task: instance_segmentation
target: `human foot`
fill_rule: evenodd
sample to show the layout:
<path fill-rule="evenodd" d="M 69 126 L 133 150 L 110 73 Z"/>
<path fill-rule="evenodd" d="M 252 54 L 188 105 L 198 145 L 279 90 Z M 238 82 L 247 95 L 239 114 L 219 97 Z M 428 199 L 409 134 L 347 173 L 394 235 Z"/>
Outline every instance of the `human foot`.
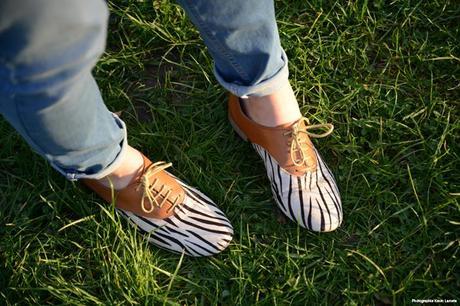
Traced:
<path fill-rule="evenodd" d="M 296 121 L 272 127 L 260 124 L 245 114 L 241 106 L 242 103 L 238 97 L 230 96 L 229 105 L 229 119 L 237 133 L 245 140 L 251 141 L 252 145 L 264 162 L 274 198 L 279 207 L 285 215 L 303 227 L 315 231 L 325 232 L 334 230 L 341 224 L 343 217 L 339 190 L 332 174 L 311 142 L 310 138 L 320 138 L 329 135 L 333 129 L 332 124 L 316 125 L 310 125 L 306 118 L 301 118 Z M 312 129 L 326 129 L 326 133 L 320 134 L 311 133 Z"/>
<path fill-rule="evenodd" d="M 215 203 L 199 191 L 189 186 L 171 174 L 165 171 L 171 164 L 160 162 L 154 163 L 138 152 L 142 159 L 142 166 L 126 173 L 135 173 L 125 187 L 114 190 L 97 180 L 83 180 L 83 183 L 109 203 L 115 202 L 116 207 L 118 212 L 138 228 L 141 233 L 145 234 L 154 245 L 171 251 L 185 254 L 196 257 L 214 255 L 224 250 L 229 244 L 233 235 L 233 229 L 229 221 Z"/>
<path fill-rule="evenodd" d="M 261 97 L 251 96 L 245 99 L 241 99 L 243 109 L 246 115 L 254 121 L 264 126 L 273 127 L 295 122 L 302 117 L 297 101 L 291 86 L 288 84 L 273 94 Z"/>
<path fill-rule="evenodd" d="M 128 146 L 119 167 L 107 176 L 97 181 L 102 185 L 109 188 L 113 187 L 115 190 L 119 190 L 125 188 L 131 181 L 135 175 L 140 172 L 144 164 L 142 154 L 134 148 L 128 145 Z"/>

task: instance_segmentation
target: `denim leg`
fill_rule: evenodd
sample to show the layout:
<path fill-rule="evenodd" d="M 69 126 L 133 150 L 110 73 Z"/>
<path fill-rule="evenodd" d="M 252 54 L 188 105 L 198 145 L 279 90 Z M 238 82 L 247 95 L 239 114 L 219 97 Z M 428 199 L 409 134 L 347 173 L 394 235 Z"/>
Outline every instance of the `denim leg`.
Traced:
<path fill-rule="evenodd" d="M 276 24 L 273 0 L 176 0 L 184 9 L 192 21 L 196 25 L 214 60 L 214 74 L 221 85 L 234 94 L 241 97 L 250 96 L 262 96 L 267 95 L 288 84 L 288 77 L 287 58 L 280 44 L 278 29 Z"/>
<path fill-rule="evenodd" d="M 97 85 L 91 74 L 92 69 L 105 48 L 108 16 L 108 10 L 104 1 L 100 0 L 1 0 L 0 8 L 0 112 L 23 137 L 35 151 L 44 157 L 61 173 L 69 179 L 90 178 L 100 178 L 108 174 L 117 166 L 126 148 L 126 129 L 124 123 L 107 109 L 103 102 Z"/>

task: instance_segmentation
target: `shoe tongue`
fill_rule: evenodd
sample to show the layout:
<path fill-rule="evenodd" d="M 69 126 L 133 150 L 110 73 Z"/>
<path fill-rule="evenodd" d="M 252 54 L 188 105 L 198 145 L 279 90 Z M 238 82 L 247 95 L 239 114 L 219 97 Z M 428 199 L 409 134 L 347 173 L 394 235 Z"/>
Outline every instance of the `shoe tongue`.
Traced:
<path fill-rule="evenodd" d="M 296 121 L 284 124 L 277 126 L 277 128 L 288 130 L 292 130 L 294 125 L 298 124 L 298 130 L 303 131 L 307 130 L 306 129 L 306 125 L 304 120 L 300 119 L 296 120 Z M 298 136 L 302 139 L 303 139 L 300 144 L 300 149 L 304 154 L 309 155 L 309 146 L 308 141 L 309 143 L 309 138 L 307 134 L 305 133 L 299 133 Z M 304 167 L 308 167 L 308 164 L 304 164 L 306 165 L 300 167 L 300 168 Z"/>

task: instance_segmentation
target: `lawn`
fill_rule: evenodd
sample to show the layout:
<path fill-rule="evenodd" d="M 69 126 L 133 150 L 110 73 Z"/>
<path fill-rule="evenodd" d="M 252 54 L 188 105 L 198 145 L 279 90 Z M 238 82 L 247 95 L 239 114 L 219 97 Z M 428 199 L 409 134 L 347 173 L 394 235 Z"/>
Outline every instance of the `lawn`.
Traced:
<path fill-rule="evenodd" d="M 285 219 L 275 207 L 262 163 L 247 143 L 237 137 L 227 120 L 225 92 L 212 75 L 212 61 L 198 33 L 179 6 L 169 1 L 133 1 L 110 1 L 111 16 L 107 50 L 94 72 L 109 110 L 120 112 L 129 129 L 129 142 L 153 159 L 174 162 L 173 173 L 199 188 L 215 200 L 233 223 L 236 235 L 229 248 L 218 256 L 198 259 L 174 255 L 150 245 L 108 205 L 79 185 L 66 181 L 29 148 L 4 120 L 0 120 L 0 300 L 2 305 L 29 304 L 258 305 L 314 305 L 411 304 L 412 299 L 460 299 L 460 204 L 460 6 L 458 1 L 319 1 L 276 1 L 277 15 L 282 44 L 290 60 L 291 80 L 303 113 L 310 121 L 335 124 L 333 136 L 314 142 L 335 174 L 343 199 L 344 223 L 336 232 L 321 234 L 308 232 Z"/>

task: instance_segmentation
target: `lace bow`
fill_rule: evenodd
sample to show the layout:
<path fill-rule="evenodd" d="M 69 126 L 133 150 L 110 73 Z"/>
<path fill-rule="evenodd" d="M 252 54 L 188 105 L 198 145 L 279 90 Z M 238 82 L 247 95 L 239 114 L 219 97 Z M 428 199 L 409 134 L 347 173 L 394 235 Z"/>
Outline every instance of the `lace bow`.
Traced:
<path fill-rule="evenodd" d="M 293 124 L 291 131 L 286 132 L 282 135 L 289 135 L 293 138 L 290 144 L 290 152 L 291 158 L 295 166 L 301 166 L 307 163 L 307 157 L 303 150 L 301 146 L 303 143 L 302 138 L 302 134 L 305 134 L 312 138 L 321 138 L 325 137 L 329 135 L 333 132 L 334 128 L 333 124 L 328 123 L 322 124 L 310 125 L 309 119 L 302 117 L 299 121 Z M 310 132 L 309 130 L 314 130 L 317 129 L 326 129 L 325 133 L 319 134 Z M 305 130 L 301 130 L 299 126 L 301 122 L 305 122 L 306 126 Z"/>

